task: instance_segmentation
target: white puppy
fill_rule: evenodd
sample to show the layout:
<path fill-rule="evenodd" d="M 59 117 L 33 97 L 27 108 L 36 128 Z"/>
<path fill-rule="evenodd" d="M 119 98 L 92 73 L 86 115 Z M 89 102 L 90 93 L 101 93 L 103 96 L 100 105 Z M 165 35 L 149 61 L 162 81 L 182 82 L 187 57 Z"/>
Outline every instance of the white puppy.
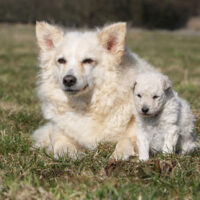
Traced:
<path fill-rule="evenodd" d="M 173 91 L 171 87 L 171 83 L 168 78 L 168 77 L 156 72 L 149 72 L 147 73 L 142 73 L 138 75 L 134 84 L 134 114 L 136 121 L 135 125 L 136 127 L 136 133 L 138 141 L 139 159 L 144 161 L 149 159 L 149 152 L 156 152 L 171 153 L 180 151 L 184 154 L 193 152 L 199 145 L 197 136 L 195 130 L 194 121 L 194 117 L 190 109 L 190 107 L 186 101 L 178 97 L 177 93 Z"/>

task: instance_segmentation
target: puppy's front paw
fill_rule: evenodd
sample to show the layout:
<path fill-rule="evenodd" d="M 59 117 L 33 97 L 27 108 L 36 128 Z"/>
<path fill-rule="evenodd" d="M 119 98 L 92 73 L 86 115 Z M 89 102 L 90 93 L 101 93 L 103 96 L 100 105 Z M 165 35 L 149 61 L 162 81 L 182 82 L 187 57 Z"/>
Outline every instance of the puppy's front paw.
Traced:
<path fill-rule="evenodd" d="M 144 162 L 149 160 L 149 155 L 140 155 L 139 158 L 140 161 Z"/>
<path fill-rule="evenodd" d="M 133 144 L 127 139 L 128 140 L 123 139 L 125 140 L 119 142 L 116 146 L 115 150 L 111 156 L 111 159 L 118 160 L 122 160 L 126 161 L 132 156 L 136 156 L 136 153 L 135 153 Z"/>
<path fill-rule="evenodd" d="M 73 159 L 77 159 L 81 157 L 82 154 L 78 152 L 77 148 L 72 144 L 66 141 L 65 141 L 60 140 L 56 142 L 53 147 L 54 151 L 54 157 L 57 158 L 63 157 L 67 155 L 71 158 Z"/>
<path fill-rule="evenodd" d="M 162 154 L 170 154 L 174 152 L 173 147 L 169 145 L 164 145 L 163 148 L 162 152 L 164 153 Z"/>

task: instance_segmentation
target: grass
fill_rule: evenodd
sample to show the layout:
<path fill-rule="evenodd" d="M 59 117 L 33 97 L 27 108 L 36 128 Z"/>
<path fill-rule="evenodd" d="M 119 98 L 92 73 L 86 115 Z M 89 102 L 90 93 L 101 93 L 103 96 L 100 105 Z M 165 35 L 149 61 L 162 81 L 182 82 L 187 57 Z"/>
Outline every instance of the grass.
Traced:
<path fill-rule="evenodd" d="M 175 155 L 168 156 L 158 155 L 154 157 L 146 163 L 140 163 L 135 158 L 127 162 L 110 162 L 109 157 L 115 147 L 111 144 L 100 145 L 94 152 L 87 152 L 87 156 L 81 160 L 77 161 L 72 161 L 68 158 L 56 160 L 50 155 L 41 150 L 32 150 L 30 135 L 38 126 L 44 123 L 40 110 L 40 106 L 35 94 L 35 89 L 36 75 L 38 70 L 37 65 L 37 50 L 35 42 L 34 27 L 32 26 L 12 25 L 0 25 L 0 41 L 1 45 L 0 52 L 0 159 L 0 199 L 15 199 L 19 200 L 34 199 L 129 199 L 200 199 L 200 151 L 195 152 L 193 155 L 182 157 Z M 173 83 L 176 91 L 183 97 L 188 100 L 197 119 L 196 126 L 199 135 L 200 132 L 200 36 L 196 35 L 195 36 L 176 33 L 162 32 L 152 32 L 136 30 L 129 30 L 128 43 L 130 48 L 169 76 Z"/>

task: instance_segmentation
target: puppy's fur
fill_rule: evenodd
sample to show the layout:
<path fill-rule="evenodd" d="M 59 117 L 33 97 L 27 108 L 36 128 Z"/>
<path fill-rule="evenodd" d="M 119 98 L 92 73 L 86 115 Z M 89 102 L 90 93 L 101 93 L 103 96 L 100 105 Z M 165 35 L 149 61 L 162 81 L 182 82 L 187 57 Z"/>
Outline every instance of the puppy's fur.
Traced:
<path fill-rule="evenodd" d="M 194 117 L 187 102 L 184 100 L 178 97 L 177 93 L 173 91 L 171 87 L 171 83 L 167 77 L 159 73 L 143 73 L 137 76 L 134 88 L 134 95 L 133 99 L 134 105 L 134 114 L 136 122 L 135 124 L 136 128 L 136 132 L 138 140 L 139 156 L 140 160 L 149 160 L 149 150 L 153 151 L 167 153 L 172 153 L 180 150 L 184 154 L 193 152 L 199 145 L 197 136 L 195 130 L 194 121 Z"/>
<path fill-rule="evenodd" d="M 132 114 L 133 105 L 132 98 L 132 92 L 129 88 L 133 78 L 138 73 L 142 71 L 155 71 L 152 67 L 136 55 L 129 52 L 125 47 L 126 27 L 126 23 L 117 23 L 106 27 L 101 30 L 90 32 L 69 32 L 65 33 L 62 29 L 43 22 L 36 23 L 36 35 L 40 53 L 39 57 L 40 63 L 40 70 L 38 78 L 38 89 L 37 87 L 38 96 L 42 104 L 42 110 L 44 118 L 49 121 L 33 133 L 33 137 L 36 147 L 46 148 L 54 153 L 55 157 L 63 156 L 67 153 L 73 158 L 77 156 L 84 148 L 93 149 L 101 142 L 120 142 L 123 137 L 134 127 L 134 120 Z M 116 151 L 113 153 L 115 159 L 123 159 L 135 154 L 134 150 L 132 146 L 124 151 L 124 141 L 123 144 L 118 143 Z M 76 83 L 71 86 L 66 86 L 63 79 L 67 76 L 72 76 L 76 78 Z"/>

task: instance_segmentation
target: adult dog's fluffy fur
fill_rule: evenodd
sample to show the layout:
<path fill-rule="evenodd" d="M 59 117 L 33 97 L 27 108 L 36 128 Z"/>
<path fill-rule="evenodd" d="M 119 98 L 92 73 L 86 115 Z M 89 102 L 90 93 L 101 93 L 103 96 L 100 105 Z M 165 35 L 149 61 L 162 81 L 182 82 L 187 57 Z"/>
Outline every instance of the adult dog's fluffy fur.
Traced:
<path fill-rule="evenodd" d="M 139 159 L 142 160 L 149 160 L 149 150 L 153 151 L 167 153 L 173 153 L 180 150 L 183 154 L 192 152 L 199 147 L 198 139 L 196 133 L 194 123 L 194 117 L 187 102 L 179 97 L 177 93 L 173 91 L 171 84 L 167 76 L 165 76 L 159 73 L 153 73 L 143 73 L 137 76 L 136 81 L 134 87 L 134 99 L 133 97 L 134 106 L 133 113 L 135 117 L 136 133 L 138 139 Z"/>
<path fill-rule="evenodd" d="M 38 78 L 38 96 L 42 104 L 42 110 L 44 118 L 50 121 L 35 131 L 32 136 L 35 142 L 35 146 L 45 148 L 53 152 L 55 157 L 64 156 L 67 152 L 71 157 L 75 157 L 85 149 L 93 149 L 101 142 L 114 142 L 118 143 L 114 154 L 114 158 L 119 159 L 127 159 L 130 155 L 134 155 L 134 150 L 132 146 L 127 147 L 126 143 L 130 144 L 130 140 L 123 139 L 128 133 L 133 131 L 134 120 L 132 114 L 132 93 L 130 87 L 133 78 L 138 72 L 155 70 L 151 66 L 134 54 L 130 53 L 125 47 L 126 27 L 126 23 L 117 23 L 106 27 L 101 30 L 90 32 L 69 32 L 65 33 L 62 29 L 43 22 L 36 23 L 36 35 L 40 53 L 39 57 L 40 63 L 40 70 Z"/>

